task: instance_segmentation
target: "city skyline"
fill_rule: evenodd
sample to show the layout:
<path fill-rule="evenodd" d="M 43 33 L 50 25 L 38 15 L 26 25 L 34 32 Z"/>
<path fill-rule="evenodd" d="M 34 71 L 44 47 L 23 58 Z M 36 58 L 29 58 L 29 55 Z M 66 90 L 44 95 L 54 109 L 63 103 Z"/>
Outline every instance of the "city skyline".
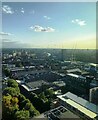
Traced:
<path fill-rule="evenodd" d="M 2 43 L 4 48 L 55 48 L 68 48 L 73 49 L 71 48 L 84 49 L 95 49 L 96 47 L 96 4 L 95 2 L 89 3 L 90 2 L 85 3 L 81 2 L 81 3 L 76 2 L 66 3 L 68 2 L 62 3 L 51 2 L 49 3 L 26 2 L 28 3 L 23 2 L 19 3 L 20 2 L 13 2 L 7 3 L 9 2 L 6 2 L 2 3 L 2 32 L 0 32 L 0 37 L 2 37 Z"/>

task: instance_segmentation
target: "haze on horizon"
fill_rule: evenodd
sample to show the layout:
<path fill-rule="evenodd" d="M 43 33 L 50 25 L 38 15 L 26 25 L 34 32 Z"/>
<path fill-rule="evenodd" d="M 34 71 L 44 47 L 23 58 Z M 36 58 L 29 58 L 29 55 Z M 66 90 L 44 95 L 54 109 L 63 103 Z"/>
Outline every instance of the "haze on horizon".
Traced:
<path fill-rule="evenodd" d="M 20 2 L 22 3 L 16 2 L 3 2 L 2 5 L 2 32 L 0 32 L 0 37 L 2 40 L 2 47 L 5 48 L 61 48 L 70 49 L 74 48 L 79 49 L 96 49 L 96 3 L 94 2 L 80 2 L 82 3 L 76 2 L 64 2 L 66 3 L 58 2 L 60 3 L 52 2 L 48 3 L 42 2 Z"/>

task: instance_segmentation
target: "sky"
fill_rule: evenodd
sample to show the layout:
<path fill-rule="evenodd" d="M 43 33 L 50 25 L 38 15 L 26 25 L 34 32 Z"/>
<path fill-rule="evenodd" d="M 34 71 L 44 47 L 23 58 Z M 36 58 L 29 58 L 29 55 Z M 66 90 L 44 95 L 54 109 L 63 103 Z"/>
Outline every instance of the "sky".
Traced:
<path fill-rule="evenodd" d="M 71 48 L 82 49 L 95 49 L 96 47 L 96 3 L 94 2 L 57 2 L 28 2 L 3 2 L 2 5 L 2 31 L 0 32 L 0 36 L 2 39 L 2 44 L 4 48 L 68 48 L 73 49 Z"/>

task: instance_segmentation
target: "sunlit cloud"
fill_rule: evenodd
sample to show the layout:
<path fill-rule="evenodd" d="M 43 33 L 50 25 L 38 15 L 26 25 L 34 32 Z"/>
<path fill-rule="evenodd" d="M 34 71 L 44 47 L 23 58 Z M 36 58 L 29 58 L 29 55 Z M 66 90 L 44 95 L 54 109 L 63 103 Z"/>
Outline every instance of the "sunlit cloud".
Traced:
<path fill-rule="evenodd" d="M 47 16 L 43 16 L 45 19 L 50 20 L 51 18 Z"/>
<path fill-rule="evenodd" d="M 78 19 L 74 19 L 76 20 L 72 20 L 71 22 L 78 25 L 83 26 L 87 25 L 86 24 L 86 21 Z"/>
<path fill-rule="evenodd" d="M 24 12 L 24 8 L 21 8 L 21 13 L 23 13 L 24 15 L 25 10 Z"/>
<path fill-rule="evenodd" d="M 3 36 L 10 36 L 14 34 L 4 32 L 0 32 L 0 35 Z"/>
<path fill-rule="evenodd" d="M 11 7 L 10 7 L 7 5 L 3 5 L 2 10 L 4 13 L 9 14 L 13 14 L 14 12 Z"/>
<path fill-rule="evenodd" d="M 31 26 L 30 29 L 34 30 L 36 32 L 54 32 L 56 30 L 54 28 L 50 27 L 44 27 L 37 25 L 33 26 Z"/>

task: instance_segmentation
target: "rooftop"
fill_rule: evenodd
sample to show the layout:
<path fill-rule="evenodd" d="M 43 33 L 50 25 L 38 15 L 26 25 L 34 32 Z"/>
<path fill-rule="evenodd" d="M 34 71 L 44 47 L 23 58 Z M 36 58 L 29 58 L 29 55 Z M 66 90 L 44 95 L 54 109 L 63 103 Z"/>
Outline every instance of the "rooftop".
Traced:
<path fill-rule="evenodd" d="M 90 63 L 89 65 L 97 67 L 98 65 L 98 64 Z"/>
<path fill-rule="evenodd" d="M 68 73 L 67 75 L 72 77 L 79 78 L 86 79 L 86 78 L 80 75 L 75 74 L 71 73 Z"/>
<path fill-rule="evenodd" d="M 73 69 L 65 70 L 69 73 L 74 72 L 81 72 L 81 70 L 77 68 L 78 69 Z"/>
<path fill-rule="evenodd" d="M 29 82 L 25 84 L 33 89 L 40 87 L 43 85 L 49 85 L 49 83 L 43 80 L 36 80 L 38 81 Z"/>
<path fill-rule="evenodd" d="M 46 120 L 52 120 L 56 119 L 57 118 L 59 120 L 66 118 L 66 119 L 71 118 L 78 118 L 80 117 L 74 114 L 70 111 L 65 108 L 66 107 L 60 106 L 59 107 L 52 109 L 51 110 L 44 113 L 34 118 L 42 118 Z M 49 119 L 49 118 L 50 118 L 51 119 Z M 33 119 L 32 118 L 32 120 L 33 120 Z"/>
<path fill-rule="evenodd" d="M 58 96 L 58 98 L 64 101 L 77 109 L 91 118 L 93 118 L 97 116 L 98 112 L 98 106 L 97 106 L 94 104 L 93 104 L 86 100 L 77 96 L 76 95 L 69 92 L 63 95 Z"/>
<path fill-rule="evenodd" d="M 63 81 L 57 81 L 53 82 L 53 84 L 58 86 L 61 87 L 66 85 L 67 84 Z"/>
<path fill-rule="evenodd" d="M 33 91 L 38 89 L 40 88 L 35 87 L 37 88 L 32 88 L 24 84 L 20 85 L 26 89 L 26 90 L 30 92 L 31 91 Z"/>
<path fill-rule="evenodd" d="M 65 108 L 66 107 L 60 106 L 50 111 L 50 113 L 54 115 L 60 119 L 65 118 L 78 118 L 80 117 L 74 114 L 70 111 Z"/>

